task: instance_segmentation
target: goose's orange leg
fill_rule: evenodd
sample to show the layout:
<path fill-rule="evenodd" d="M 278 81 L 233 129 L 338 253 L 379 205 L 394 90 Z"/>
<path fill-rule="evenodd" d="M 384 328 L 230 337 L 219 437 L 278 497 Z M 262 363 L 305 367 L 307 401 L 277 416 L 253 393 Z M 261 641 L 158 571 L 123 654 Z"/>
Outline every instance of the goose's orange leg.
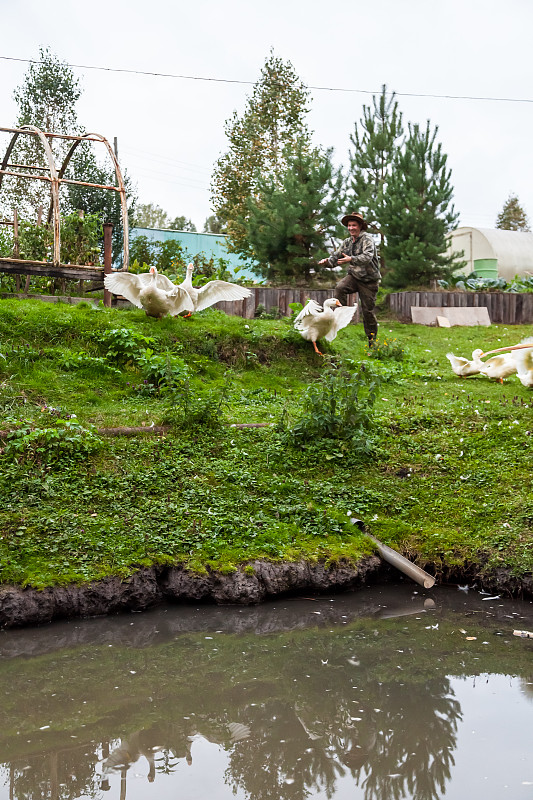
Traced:
<path fill-rule="evenodd" d="M 318 349 L 315 341 L 312 342 L 315 351 L 317 354 L 323 357 L 324 355 Z"/>

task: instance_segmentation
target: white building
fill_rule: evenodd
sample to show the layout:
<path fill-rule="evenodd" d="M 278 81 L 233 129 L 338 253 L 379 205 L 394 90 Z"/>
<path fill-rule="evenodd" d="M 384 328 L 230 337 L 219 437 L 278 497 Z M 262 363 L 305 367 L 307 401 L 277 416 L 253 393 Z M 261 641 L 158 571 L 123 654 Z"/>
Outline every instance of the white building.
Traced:
<path fill-rule="evenodd" d="M 464 255 L 457 260 L 467 262 L 465 266 L 461 271 L 467 274 L 475 272 L 481 277 L 493 278 L 502 277 L 508 282 L 516 275 L 533 275 L 533 233 L 528 233 L 497 229 L 490 229 L 470 227 L 459 227 L 449 235 L 449 241 L 448 252 L 459 252 L 463 251 Z"/>

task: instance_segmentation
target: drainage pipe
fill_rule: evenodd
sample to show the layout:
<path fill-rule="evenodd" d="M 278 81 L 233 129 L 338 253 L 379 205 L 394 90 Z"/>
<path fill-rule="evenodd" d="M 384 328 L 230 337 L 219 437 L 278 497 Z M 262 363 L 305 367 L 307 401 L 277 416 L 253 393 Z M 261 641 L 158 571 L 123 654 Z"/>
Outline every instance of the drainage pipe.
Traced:
<path fill-rule="evenodd" d="M 361 531 L 374 542 L 382 559 L 386 561 L 422 586 L 426 589 L 432 588 L 435 583 L 435 578 L 388 546 L 382 543 L 368 532 L 362 520 L 351 518 L 350 522 L 358 526 Z"/>

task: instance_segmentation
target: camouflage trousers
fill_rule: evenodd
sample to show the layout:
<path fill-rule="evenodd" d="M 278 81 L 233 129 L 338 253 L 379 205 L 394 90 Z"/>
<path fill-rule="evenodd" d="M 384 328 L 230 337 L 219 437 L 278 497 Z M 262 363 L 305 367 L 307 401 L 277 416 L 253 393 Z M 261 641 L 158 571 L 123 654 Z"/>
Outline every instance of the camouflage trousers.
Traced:
<path fill-rule="evenodd" d="M 338 282 L 335 288 L 335 297 L 340 301 L 342 305 L 347 305 L 347 298 L 348 294 L 354 293 L 358 294 L 361 306 L 365 333 L 370 343 L 377 337 L 378 327 L 377 318 L 375 312 L 375 302 L 379 286 L 378 282 L 363 282 L 349 274 Z"/>

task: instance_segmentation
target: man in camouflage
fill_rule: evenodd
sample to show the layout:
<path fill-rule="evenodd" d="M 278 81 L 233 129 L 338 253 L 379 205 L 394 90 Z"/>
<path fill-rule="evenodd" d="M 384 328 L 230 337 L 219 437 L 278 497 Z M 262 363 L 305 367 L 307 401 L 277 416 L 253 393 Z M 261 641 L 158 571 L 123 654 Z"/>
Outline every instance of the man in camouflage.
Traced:
<path fill-rule="evenodd" d="M 353 212 L 343 217 L 341 223 L 348 228 L 350 236 L 343 241 L 339 249 L 328 258 L 322 259 L 319 264 L 328 264 L 332 267 L 347 265 L 347 275 L 336 284 L 335 296 L 343 305 L 347 305 L 347 298 L 348 294 L 357 292 L 361 303 L 364 329 L 371 347 L 377 335 L 378 325 L 375 310 L 375 302 L 381 277 L 377 252 L 375 243 L 370 234 L 366 233 L 367 224 L 362 215 L 357 212 Z"/>

